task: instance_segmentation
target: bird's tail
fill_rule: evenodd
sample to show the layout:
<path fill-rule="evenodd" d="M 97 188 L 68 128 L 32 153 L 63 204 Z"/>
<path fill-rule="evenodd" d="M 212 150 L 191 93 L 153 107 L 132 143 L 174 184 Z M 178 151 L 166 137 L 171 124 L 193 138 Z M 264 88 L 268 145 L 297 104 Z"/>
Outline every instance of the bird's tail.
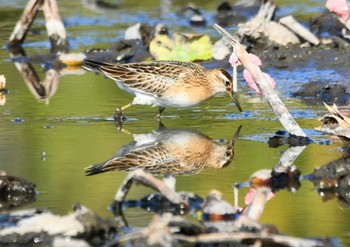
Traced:
<path fill-rule="evenodd" d="M 98 174 L 115 170 L 124 171 L 130 171 L 134 169 L 135 169 L 135 165 L 129 164 L 124 162 L 117 159 L 118 160 L 110 160 L 106 162 L 101 163 L 94 165 L 92 165 L 86 168 L 85 171 L 86 176 L 89 176 Z"/>
<path fill-rule="evenodd" d="M 106 63 L 96 61 L 85 59 L 83 62 L 82 67 L 87 70 L 95 73 L 100 73 L 101 71 L 101 66 L 105 66 L 109 65 Z"/>

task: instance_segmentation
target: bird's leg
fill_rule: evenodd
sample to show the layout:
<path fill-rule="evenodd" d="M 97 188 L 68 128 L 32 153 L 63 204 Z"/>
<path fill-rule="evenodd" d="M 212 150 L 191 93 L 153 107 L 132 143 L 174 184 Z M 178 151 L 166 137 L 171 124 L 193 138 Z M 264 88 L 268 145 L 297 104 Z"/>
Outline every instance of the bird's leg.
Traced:
<path fill-rule="evenodd" d="M 158 131 L 161 130 L 165 130 L 166 128 L 166 126 L 162 123 L 161 119 L 159 119 L 158 124 Z"/>
<path fill-rule="evenodd" d="M 129 131 L 123 127 L 122 123 L 119 122 L 118 124 L 117 120 L 115 123 L 118 131 L 122 131 L 120 132 L 127 134 L 131 136 L 133 136 L 133 133 Z"/>
<path fill-rule="evenodd" d="M 165 110 L 165 107 L 159 106 L 159 112 L 156 116 L 155 118 L 159 121 L 160 121 L 162 112 Z"/>
<path fill-rule="evenodd" d="M 117 130 L 123 130 L 123 126 L 122 128 L 123 120 L 122 122 L 121 117 L 117 118 L 115 115 L 115 123 Z"/>
<path fill-rule="evenodd" d="M 120 108 L 117 108 L 116 111 L 114 118 L 116 123 L 121 124 L 125 121 L 126 117 L 122 114 L 123 111 L 133 105 L 134 104 L 130 103 Z"/>

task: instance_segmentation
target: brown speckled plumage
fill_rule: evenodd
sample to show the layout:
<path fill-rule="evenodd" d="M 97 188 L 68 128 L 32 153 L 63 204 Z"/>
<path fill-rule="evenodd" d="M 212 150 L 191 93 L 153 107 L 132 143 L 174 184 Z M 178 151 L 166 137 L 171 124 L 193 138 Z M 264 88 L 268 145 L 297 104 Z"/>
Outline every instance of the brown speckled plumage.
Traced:
<path fill-rule="evenodd" d="M 205 168 L 223 168 L 230 164 L 234 154 L 234 140 L 229 141 L 226 145 L 221 145 L 199 132 L 191 130 L 162 130 L 152 133 L 133 135 L 135 140 L 121 149 L 116 156 L 104 162 L 88 167 L 86 171 L 86 175 L 92 175 L 114 170 L 127 171 L 132 171 L 141 168 L 156 174 L 163 174 L 182 175 L 195 174 Z M 234 139 L 237 139 L 240 129 L 235 134 Z"/>

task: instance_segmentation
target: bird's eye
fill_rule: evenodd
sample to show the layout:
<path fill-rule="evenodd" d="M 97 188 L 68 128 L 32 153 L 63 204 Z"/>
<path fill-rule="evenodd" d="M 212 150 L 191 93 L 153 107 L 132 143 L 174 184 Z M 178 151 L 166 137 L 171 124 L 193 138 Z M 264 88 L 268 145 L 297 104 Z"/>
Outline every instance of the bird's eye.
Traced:
<path fill-rule="evenodd" d="M 231 152 L 230 151 L 226 151 L 226 154 L 224 154 L 228 157 L 230 157 L 231 156 Z"/>
<path fill-rule="evenodd" d="M 229 87 L 230 86 L 230 82 L 228 81 L 225 82 L 226 87 Z"/>

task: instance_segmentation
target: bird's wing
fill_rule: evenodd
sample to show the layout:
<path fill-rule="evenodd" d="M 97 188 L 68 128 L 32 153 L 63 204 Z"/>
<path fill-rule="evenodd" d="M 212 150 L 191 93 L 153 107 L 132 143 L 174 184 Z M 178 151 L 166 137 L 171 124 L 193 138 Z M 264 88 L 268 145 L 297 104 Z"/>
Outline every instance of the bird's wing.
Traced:
<path fill-rule="evenodd" d="M 156 95 L 160 95 L 170 87 L 180 76 L 185 77 L 192 76 L 190 75 L 201 77 L 204 73 L 204 68 L 200 65 L 188 62 L 168 61 L 158 61 L 124 64 L 119 64 L 101 63 L 96 66 L 91 66 L 91 61 L 86 61 L 84 64 L 87 69 L 94 71 L 98 70 L 105 74 L 108 77 L 112 79 L 121 81 L 130 88 L 141 91 L 141 92 Z"/>
<path fill-rule="evenodd" d="M 123 156 L 115 157 L 105 162 L 87 167 L 86 171 L 86 175 L 93 175 L 105 172 L 114 170 L 127 171 L 132 171 L 139 168 L 142 168 L 150 172 L 158 174 L 176 174 L 181 167 L 179 160 L 168 152 L 161 143 L 155 143 L 155 144 L 132 150 L 129 152 L 122 155 Z"/>

